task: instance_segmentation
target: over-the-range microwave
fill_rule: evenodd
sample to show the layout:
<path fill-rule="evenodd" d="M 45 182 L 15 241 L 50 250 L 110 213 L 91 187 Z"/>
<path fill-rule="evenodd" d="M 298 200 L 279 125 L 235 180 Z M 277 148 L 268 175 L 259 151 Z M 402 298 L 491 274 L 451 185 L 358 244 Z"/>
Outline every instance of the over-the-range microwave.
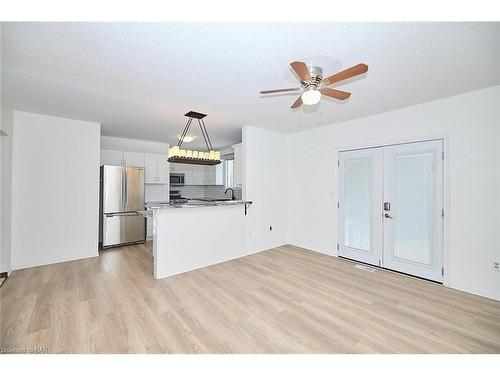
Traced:
<path fill-rule="evenodd" d="M 170 173 L 170 185 L 179 186 L 183 186 L 185 181 L 185 174 L 183 173 Z"/>

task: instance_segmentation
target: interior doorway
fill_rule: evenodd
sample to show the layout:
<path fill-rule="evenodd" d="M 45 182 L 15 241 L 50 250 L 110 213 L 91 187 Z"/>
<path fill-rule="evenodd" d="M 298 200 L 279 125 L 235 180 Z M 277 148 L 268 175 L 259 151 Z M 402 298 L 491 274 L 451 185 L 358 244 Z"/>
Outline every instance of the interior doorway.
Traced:
<path fill-rule="evenodd" d="M 339 152 L 339 256 L 443 283 L 443 140 L 438 140 L 377 147 Z"/>

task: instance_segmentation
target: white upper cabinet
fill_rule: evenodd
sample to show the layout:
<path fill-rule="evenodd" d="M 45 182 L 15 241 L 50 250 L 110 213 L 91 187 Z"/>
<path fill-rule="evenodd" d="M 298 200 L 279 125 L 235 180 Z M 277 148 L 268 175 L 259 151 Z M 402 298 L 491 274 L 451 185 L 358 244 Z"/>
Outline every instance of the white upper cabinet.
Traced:
<path fill-rule="evenodd" d="M 204 178 L 205 180 L 204 173 L 204 166 L 198 165 L 192 165 L 191 168 L 192 173 L 191 184 L 194 185 L 200 185 L 204 184 Z"/>
<path fill-rule="evenodd" d="M 224 163 L 220 163 L 214 167 L 215 171 L 215 185 L 224 185 Z"/>
<path fill-rule="evenodd" d="M 124 164 L 123 152 L 122 151 L 112 150 L 101 150 L 101 162 L 100 160 L 101 165 L 114 165 L 119 166 Z"/>
<path fill-rule="evenodd" d="M 145 183 L 157 183 L 158 165 L 157 167 L 158 161 L 158 159 L 157 154 L 153 154 L 147 153 L 145 155 L 145 171 L 144 176 Z"/>
<path fill-rule="evenodd" d="M 233 182 L 234 186 L 242 186 L 243 182 L 243 154 L 242 145 L 241 143 L 232 146 L 234 151 L 234 161 Z"/>
<path fill-rule="evenodd" d="M 101 149 L 101 165 L 109 165 L 137 167 L 144 167 L 144 182 L 148 184 L 168 184 L 170 171 L 169 167 L 168 158 L 166 154 L 148 153 Z"/>
<path fill-rule="evenodd" d="M 176 172 L 174 173 L 179 173 L 184 174 L 184 184 L 187 185 L 193 185 L 193 165 L 189 164 L 186 164 L 176 163 Z"/>
<path fill-rule="evenodd" d="M 137 167 L 145 167 L 144 158 L 144 153 L 136 152 L 125 152 L 117 150 L 106 150 L 102 149 L 101 152 L 101 165 L 125 165 Z"/>
<path fill-rule="evenodd" d="M 204 172 L 204 184 L 209 185 L 215 185 L 215 166 L 206 166 Z"/>
<path fill-rule="evenodd" d="M 168 159 L 167 155 L 162 154 L 158 154 L 146 153 L 144 157 L 145 171 L 145 183 L 155 184 L 153 183 L 162 184 L 169 184 L 169 167 L 167 159 Z"/>
<path fill-rule="evenodd" d="M 124 161 L 127 166 L 140 167 L 145 167 L 145 155 L 144 153 L 136 152 L 123 152 L 123 157 Z"/>
<path fill-rule="evenodd" d="M 192 164 L 172 163 L 170 166 L 170 173 L 180 173 L 184 174 L 184 181 L 185 185 L 216 185 L 216 167 L 212 166 L 207 166 Z M 219 184 L 223 184 L 221 176 Z"/>
<path fill-rule="evenodd" d="M 167 184 L 169 183 L 169 173 L 170 168 L 169 167 L 168 156 L 165 154 L 158 154 L 158 183 Z"/>

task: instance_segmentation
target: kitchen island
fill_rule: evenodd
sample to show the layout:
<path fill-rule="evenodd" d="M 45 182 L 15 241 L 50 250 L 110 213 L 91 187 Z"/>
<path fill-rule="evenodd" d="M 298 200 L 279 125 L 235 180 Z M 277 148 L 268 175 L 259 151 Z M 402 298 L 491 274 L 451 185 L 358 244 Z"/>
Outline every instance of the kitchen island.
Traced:
<path fill-rule="evenodd" d="M 238 200 L 228 201 L 192 201 L 180 204 L 175 203 L 151 205 L 148 214 L 153 216 L 153 238 L 154 278 L 159 279 L 247 255 L 246 254 L 246 214 L 251 202 Z"/>

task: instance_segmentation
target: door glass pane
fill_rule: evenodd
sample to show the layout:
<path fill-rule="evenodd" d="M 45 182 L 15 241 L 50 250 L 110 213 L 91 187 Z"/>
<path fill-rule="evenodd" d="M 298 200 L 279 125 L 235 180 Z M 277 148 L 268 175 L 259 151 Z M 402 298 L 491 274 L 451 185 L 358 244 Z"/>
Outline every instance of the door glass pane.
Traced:
<path fill-rule="evenodd" d="M 434 176 L 433 175 L 433 153 L 424 154 L 395 156 L 393 160 L 393 200 L 391 209 L 394 222 L 394 256 L 402 259 L 430 265 L 432 245 L 432 217 Z"/>
<path fill-rule="evenodd" d="M 344 236 L 345 246 L 366 251 L 370 251 L 371 228 L 371 214 L 373 183 L 373 162 L 371 158 L 362 158 L 364 159 L 347 160 L 344 163 Z"/>

